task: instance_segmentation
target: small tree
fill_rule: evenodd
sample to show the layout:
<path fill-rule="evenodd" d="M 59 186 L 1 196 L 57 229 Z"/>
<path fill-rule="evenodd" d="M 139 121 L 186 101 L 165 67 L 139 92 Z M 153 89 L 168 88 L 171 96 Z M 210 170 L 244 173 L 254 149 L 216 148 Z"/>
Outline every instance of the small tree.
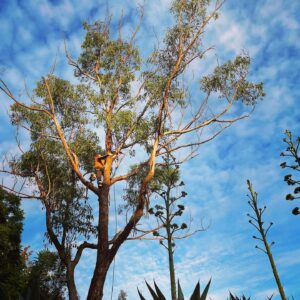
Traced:
<path fill-rule="evenodd" d="M 25 299 L 37 300 L 40 299 L 50 299 L 61 300 L 65 299 L 65 290 L 67 286 L 66 281 L 66 270 L 64 266 L 61 262 L 59 256 L 54 252 L 48 250 L 44 250 L 39 252 L 36 259 L 32 262 L 28 263 L 27 273 L 28 273 L 27 285 L 26 289 L 23 293 Z"/>
<path fill-rule="evenodd" d="M 127 293 L 123 290 L 121 290 L 118 296 L 118 300 L 126 300 L 127 298 Z"/>
<path fill-rule="evenodd" d="M 300 136 L 295 139 L 293 137 L 291 131 L 287 130 L 286 129 L 285 135 L 286 133 L 286 137 L 282 140 L 287 144 L 287 147 L 285 151 L 281 153 L 281 156 L 286 157 L 288 157 L 290 162 L 292 160 L 291 164 L 288 162 L 284 162 L 279 165 L 283 168 L 288 168 L 292 170 L 295 174 L 299 174 L 296 172 L 300 172 L 300 155 L 299 151 L 300 143 Z M 300 199 L 300 178 L 292 174 L 288 174 L 284 176 L 284 181 L 289 185 L 295 186 L 293 194 L 290 194 L 290 193 L 286 195 L 286 200 L 292 201 L 296 199 Z M 295 207 L 292 211 L 293 215 L 298 215 L 300 214 L 299 207 Z"/>
<path fill-rule="evenodd" d="M 102 299 L 105 280 L 109 268 L 122 243 L 127 239 L 143 215 L 147 200 L 147 191 L 167 146 L 171 145 L 170 153 L 185 149 L 189 150 L 184 160 L 192 155 L 198 146 L 210 141 L 235 122 L 249 116 L 249 112 L 242 108 L 241 102 L 251 107 L 264 95 L 262 83 L 252 83 L 247 80 L 250 58 L 245 52 L 234 59 L 216 67 L 212 74 L 201 78 L 201 92 L 192 103 L 193 108 L 190 112 L 186 103 L 190 99 L 183 75 L 193 61 L 201 60 L 211 48 L 205 48 L 202 43 L 203 35 L 208 24 L 217 17 L 223 1 L 197 0 L 173 0 L 171 10 L 175 20 L 167 32 L 162 47 L 154 49 L 149 58 L 141 59 L 135 40 L 139 25 L 131 36 L 122 36 L 122 21 L 117 35 L 112 32 L 111 19 L 84 25 L 86 32 L 80 56 L 74 60 L 67 51 L 68 63 L 74 67 L 76 78 L 80 80 L 80 84 L 72 84 L 51 74 L 41 79 L 30 98 L 30 103 L 19 100 L 2 79 L 0 88 L 12 101 L 12 124 L 30 132 L 31 147 L 10 164 L 10 168 L 3 168 L 2 172 L 16 176 L 31 186 L 32 194 L 26 195 L 24 191 L 14 190 L 19 196 L 39 199 L 45 208 L 47 231 L 50 240 L 54 245 L 67 268 L 69 299 L 78 299 L 74 278 L 74 270 L 85 248 L 96 249 L 96 261 L 88 294 L 88 300 Z M 118 235 L 109 238 L 109 197 L 112 186 L 125 181 L 141 171 L 147 165 L 137 197 L 138 201 L 132 214 Z M 136 151 L 140 151 L 139 157 L 135 157 L 136 168 L 120 173 L 120 165 L 125 167 Z M 92 223 L 91 200 L 90 193 L 97 197 L 96 227 Z M 101 170 L 92 167 L 95 154 L 102 159 Z M 101 179 L 97 185 L 93 184 L 94 172 Z M 88 190 L 87 201 L 83 197 L 82 190 Z M 215 114 L 212 115 L 209 103 L 213 103 Z M 235 105 L 240 108 L 228 114 Z M 6 189 L 13 190 L 13 187 L 3 184 Z M 205 129 L 205 134 L 196 134 Z M 189 135 L 188 139 L 182 138 Z"/>
<path fill-rule="evenodd" d="M 20 207 L 20 198 L 6 192 L 0 188 L 0 298 L 10 300 L 17 299 L 23 288 L 26 283 L 26 277 L 24 271 L 25 267 L 24 260 L 21 254 L 21 235 L 23 227 L 23 212 Z"/>
<path fill-rule="evenodd" d="M 270 248 L 274 245 L 274 241 L 270 243 L 268 242 L 267 237 L 269 231 L 273 224 L 274 223 L 270 222 L 268 227 L 265 229 L 263 220 L 262 219 L 263 214 L 266 209 L 266 205 L 262 208 L 258 207 L 258 197 L 257 193 L 253 190 L 251 182 L 247 180 L 248 189 L 250 193 L 248 196 L 250 200 L 248 202 L 254 213 L 254 215 L 246 214 L 250 218 L 249 223 L 256 228 L 261 237 L 253 236 L 253 238 L 262 242 L 263 244 L 263 248 L 257 245 L 255 247 L 265 253 L 268 257 L 272 270 L 278 289 L 280 295 L 282 300 L 286 300 L 286 298 L 283 287 L 280 280 L 273 256 Z"/>

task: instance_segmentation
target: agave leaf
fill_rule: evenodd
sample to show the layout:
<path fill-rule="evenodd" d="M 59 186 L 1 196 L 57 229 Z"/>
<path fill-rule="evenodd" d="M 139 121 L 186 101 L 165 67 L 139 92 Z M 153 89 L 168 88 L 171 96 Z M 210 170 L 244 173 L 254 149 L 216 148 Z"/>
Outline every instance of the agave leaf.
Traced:
<path fill-rule="evenodd" d="M 140 296 L 140 300 L 146 300 L 140 292 L 138 288 L 137 288 L 139 296 Z"/>
<path fill-rule="evenodd" d="M 176 300 L 184 300 L 184 296 L 181 288 L 179 280 L 178 281 L 178 299 Z"/>
<path fill-rule="evenodd" d="M 239 297 L 235 295 L 235 296 L 231 294 L 231 292 L 229 292 L 230 294 L 230 299 L 228 300 L 250 300 L 251 297 L 247 298 L 245 297 L 247 296 L 243 295 L 239 298 Z"/>
<path fill-rule="evenodd" d="M 160 300 L 158 296 L 155 292 L 147 282 L 146 280 L 146 284 L 154 300 Z"/>
<path fill-rule="evenodd" d="M 191 300 L 200 300 L 200 283 L 198 282 L 190 299 Z"/>
<path fill-rule="evenodd" d="M 206 299 L 210 285 L 211 281 L 211 279 L 210 279 L 205 288 L 200 298 L 200 300 L 206 300 Z"/>
<path fill-rule="evenodd" d="M 163 294 L 156 284 L 155 280 L 154 283 L 154 284 L 156 291 L 156 292 L 159 298 L 159 300 L 166 300 L 165 296 Z"/>

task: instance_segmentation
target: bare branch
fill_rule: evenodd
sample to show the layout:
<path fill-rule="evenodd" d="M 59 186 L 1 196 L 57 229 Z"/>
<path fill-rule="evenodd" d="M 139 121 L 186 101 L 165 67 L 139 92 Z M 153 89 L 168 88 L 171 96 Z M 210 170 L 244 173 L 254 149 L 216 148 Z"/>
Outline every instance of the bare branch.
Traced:
<path fill-rule="evenodd" d="M 18 192 L 13 189 L 1 184 L 0 183 L 0 188 L 1 188 L 7 192 L 8 193 L 15 196 L 19 197 L 23 199 L 40 199 L 42 198 L 35 195 L 30 195 L 22 192 Z"/>
<path fill-rule="evenodd" d="M 36 106 L 29 106 L 23 103 L 18 100 L 17 100 L 8 87 L 1 78 L 0 80 L 0 89 L 14 102 L 18 105 L 22 107 L 32 111 L 36 111 L 44 113 L 51 117 L 51 113 L 48 110 L 40 108 Z"/>
<path fill-rule="evenodd" d="M 119 181 L 126 180 L 132 176 L 136 175 L 142 168 L 148 164 L 148 161 L 141 163 L 131 171 L 128 173 L 127 174 L 118 176 L 111 179 L 111 184 L 113 184 Z"/>
<path fill-rule="evenodd" d="M 85 240 L 84 242 L 77 247 L 77 251 L 73 260 L 72 261 L 73 265 L 74 263 L 74 267 L 77 265 L 81 257 L 83 250 L 87 248 L 92 249 L 97 249 L 98 246 L 95 244 L 86 242 Z"/>

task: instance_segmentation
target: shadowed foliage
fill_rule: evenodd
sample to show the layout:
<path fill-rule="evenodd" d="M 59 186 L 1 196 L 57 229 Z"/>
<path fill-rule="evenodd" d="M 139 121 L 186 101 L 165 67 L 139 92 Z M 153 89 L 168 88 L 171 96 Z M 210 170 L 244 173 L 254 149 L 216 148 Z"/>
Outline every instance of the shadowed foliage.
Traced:
<path fill-rule="evenodd" d="M 24 270 L 25 268 L 25 263 L 21 253 L 21 235 L 23 227 L 23 212 L 20 207 L 20 198 L 17 197 L 6 192 L 0 188 L 0 299 L 6 299 L 11 300 L 16 299 L 26 283 L 26 278 Z"/>

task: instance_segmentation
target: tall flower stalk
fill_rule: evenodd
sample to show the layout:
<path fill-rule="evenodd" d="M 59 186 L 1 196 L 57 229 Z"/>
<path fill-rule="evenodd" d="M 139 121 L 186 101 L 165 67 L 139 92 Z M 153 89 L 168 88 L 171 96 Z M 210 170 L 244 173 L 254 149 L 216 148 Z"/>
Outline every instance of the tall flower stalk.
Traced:
<path fill-rule="evenodd" d="M 286 300 L 287 299 L 278 273 L 272 253 L 270 248 L 276 243 L 273 241 L 270 243 L 268 242 L 267 237 L 269 231 L 273 224 L 271 221 L 266 229 L 264 227 L 264 223 L 262 217 L 266 209 L 266 205 L 262 208 L 258 208 L 258 195 L 253 189 L 251 182 L 247 180 L 248 189 L 250 193 L 248 196 L 250 200 L 248 202 L 254 213 L 254 215 L 248 214 L 246 215 L 250 218 L 249 223 L 255 227 L 258 232 L 259 232 L 260 236 L 253 236 L 253 238 L 260 241 L 263 245 L 262 247 L 257 245 L 255 247 L 265 253 L 268 257 L 272 270 L 278 289 L 280 295 L 282 300 Z"/>

